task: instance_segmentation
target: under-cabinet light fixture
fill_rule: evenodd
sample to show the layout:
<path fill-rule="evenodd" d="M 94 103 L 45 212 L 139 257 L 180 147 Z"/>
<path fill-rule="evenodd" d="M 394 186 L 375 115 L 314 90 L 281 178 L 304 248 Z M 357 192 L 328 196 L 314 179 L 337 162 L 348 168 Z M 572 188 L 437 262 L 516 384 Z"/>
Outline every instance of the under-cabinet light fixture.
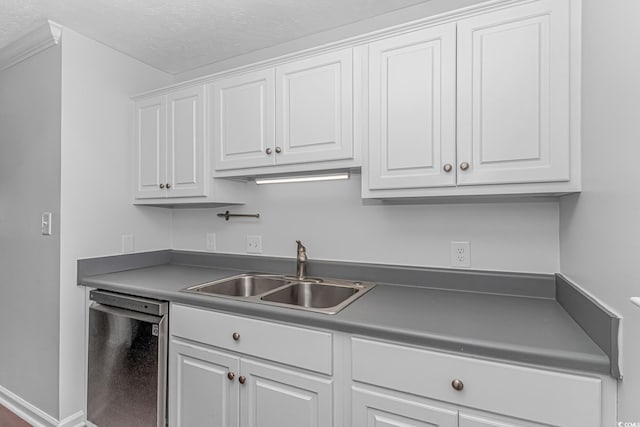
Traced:
<path fill-rule="evenodd" d="M 340 180 L 344 180 L 349 179 L 350 175 L 347 171 L 346 173 L 339 173 L 319 175 L 290 176 L 267 177 L 263 178 L 256 178 L 255 183 L 259 185 L 266 184 L 295 183 L 293 182 L 314 182 L 319 181 Z"/>

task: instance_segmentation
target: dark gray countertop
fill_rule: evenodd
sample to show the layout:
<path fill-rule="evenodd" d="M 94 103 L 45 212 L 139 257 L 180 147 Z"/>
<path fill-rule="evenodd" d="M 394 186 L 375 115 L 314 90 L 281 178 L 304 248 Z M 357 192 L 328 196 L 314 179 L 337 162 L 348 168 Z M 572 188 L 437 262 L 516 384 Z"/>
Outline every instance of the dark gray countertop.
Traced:
<path fill-rule="evenodd" d="M 380 284 L 337 314 L 331 315 L 271 306 L 219 297 L 180 292 L 185 287 L 216 280 L 253 269 L 245 269 L 178 265 L 169 263 L 117 272 L 79 277 L 79 284 L 103 289 L 159 299 L 299 325 L 323 328 L 428 347 L 472 356 L 548 367 L 565 368 L 608 374 L 610 370 L 610 359 L 571 317 L 555 299 L 550 298 L 439 289 L 423 286 Z"/>

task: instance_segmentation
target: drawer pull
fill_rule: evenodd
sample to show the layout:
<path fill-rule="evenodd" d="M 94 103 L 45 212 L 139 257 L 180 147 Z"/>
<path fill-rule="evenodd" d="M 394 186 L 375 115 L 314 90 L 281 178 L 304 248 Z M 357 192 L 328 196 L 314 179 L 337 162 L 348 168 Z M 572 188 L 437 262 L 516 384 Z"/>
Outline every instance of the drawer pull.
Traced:
<path fill-rule="evenodd" d="M 462 381 L 458 379 L 454 379 L 451 384 L 453 388 L 457 391 L 459 391 L 463 390 L 464 386 L 463 382 Z"/>
<path fill-rule="evenodd" d="M 240 334 L 236 332 L 234 332 L 232 336 L 233 340 L 238 341 L 240 338 Z"/>
<path fill-rule="evenodd" d="M 246 377 L 244 376 L 240 376 L 239 379 L 240 384 L 245 384 L 246 380 Z"/>
<path fill-rule="evenodd" d="M 233 381 L 235 377 L 235 374 L 232 372 L 228 372 L 227 377 L 230 381 Z"/>

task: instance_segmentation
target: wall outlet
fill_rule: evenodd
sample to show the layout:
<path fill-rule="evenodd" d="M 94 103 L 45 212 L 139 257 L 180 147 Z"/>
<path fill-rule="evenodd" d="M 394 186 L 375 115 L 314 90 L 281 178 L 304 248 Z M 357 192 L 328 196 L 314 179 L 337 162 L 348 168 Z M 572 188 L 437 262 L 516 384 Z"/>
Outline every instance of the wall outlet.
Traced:
<path fill-rule="evenodd" d="M 130 253 L 134 252 L 135 247 L 134 242 L 135 244 L 135 239 L 133 234 L 128 234 L 124 235 L 124 233 L 121 237 L 121 247 L 122 253 Z"/>
<path fill-rule="evenodd" d="M 262 240 L 261 236 L 257 235 L 252 235 L 254 236 L 247 236 L 246 241 L 246 252 L 249 253 L 262 253 Z"/>
<path fill-rule="evenodd" d="M 215 251 L 216 249 L 216 234 L 214 233 L 206 233 L 206 250 L 211 251 Z"/>
<path fill-rule="evenodd" d="M 451 267 L 470 267 L 470 249 L 469 242 L 463 241 L 451 241 Z"/>

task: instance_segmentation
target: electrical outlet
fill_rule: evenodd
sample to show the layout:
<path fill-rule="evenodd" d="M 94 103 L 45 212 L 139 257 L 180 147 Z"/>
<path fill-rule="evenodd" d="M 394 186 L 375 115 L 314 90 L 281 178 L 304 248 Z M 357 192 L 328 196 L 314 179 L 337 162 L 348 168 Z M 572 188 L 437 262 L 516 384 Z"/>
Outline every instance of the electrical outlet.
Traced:
<path fill-rule="evenodd" d="M 262 253 L 262 241 L 261 236 L 257 235 L 252 235 L 254 236 L 247 236 L 246 241 L 246 252 L 249 253 Z"/>
<path fill-rule="evenodd" d="M 469 242 L 463 241 L 451 241 L 451 267 L 470 267 L 471 264 L 470 259 L 470 249 Z"/>
<path fill-rule="evenodd" d="M 135 244 L 134 246 L 135 239 L 133 234 L 125 234 L 127 235 L 122 235 L 121 238 L 122 253 L 133 253 Z"/>
<path fill-rule="evenodd" d="M 215 251 L 216 249 L 216 234 L 214 233 L 206 233 L 206 250 L 211 251 Z"/>

